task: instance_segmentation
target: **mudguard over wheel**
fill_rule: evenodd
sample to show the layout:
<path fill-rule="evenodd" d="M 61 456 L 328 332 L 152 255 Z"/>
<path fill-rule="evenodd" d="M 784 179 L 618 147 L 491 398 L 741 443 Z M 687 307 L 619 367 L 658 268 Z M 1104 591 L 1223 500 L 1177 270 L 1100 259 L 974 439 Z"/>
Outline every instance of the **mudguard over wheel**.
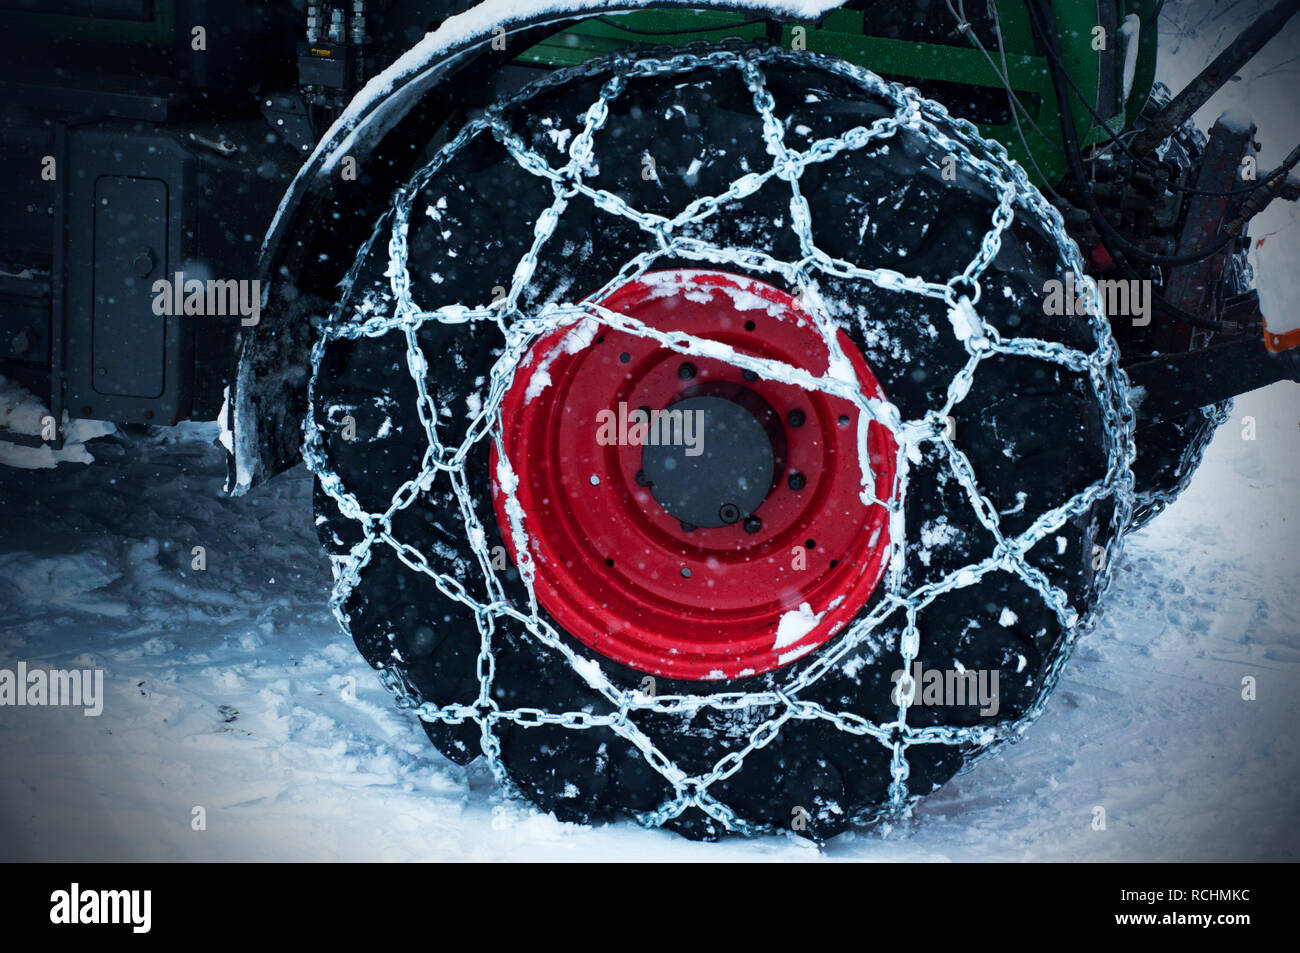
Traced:
<path fill-rule="evenodd" d="M 1083 316 L 1045 315 L 1043 283 L 1083 267 L 1057 216 L 1000 149 L 934 104 L 852 66 L 813 54 L 735 47 L 701 53 L 621 54 L 553 74 L 447 135 L 447 144 L 410 180 L 360 252 L 342 300 L 314 350 L 306 457 L 318 477 L 317 524 L 336 571 L 335 612 L 362 652 L 447 757 L 462 763 L 485 754 L 500 780 L 563 820 L 593 821 L 627 815 L 692 836 L 790 829 L 818 838 L 901 811 L 1037 716 L 1101 590 L 1132 510 L 1133 422 L 1110 331 L 1092 296 Z"/>

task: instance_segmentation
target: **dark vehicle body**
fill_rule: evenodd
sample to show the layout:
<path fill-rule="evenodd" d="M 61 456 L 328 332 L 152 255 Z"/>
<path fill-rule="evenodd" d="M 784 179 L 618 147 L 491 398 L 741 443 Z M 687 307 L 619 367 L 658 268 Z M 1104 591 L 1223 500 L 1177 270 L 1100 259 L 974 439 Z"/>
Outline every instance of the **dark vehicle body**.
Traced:
<path fill-rule="evenodd" d="M 57 425 L 74 416 L 141 425 L 215 419 L 223 409 L 234 433 L 231 488 L 239 492 L 297 461 L 311 315 L 326 314 L 358 244 L 400 179 L 429 147 L 428 132 L 540 73 L 620 46 L 713 41 L 725 36 L 761 39 L 841 56 L 913 85 L 1004 142 L 1015 159 L 1036 161 L 1035 179 L 1049 186 L 1065 179 L 1055 144 L 1013 139 L 1005 94 L 941 2 L 905 8 L 862 0 L 811 17 L 796 4 L 667 3 L 614 22 L 623 4 L 559 11 L 489 3 L 457 19 L 471 4 L 436 0 L 345 0 L 333 3 L 169 0 L 0 0 L 8 50 L 0 66 L 0 172 L 11 186 L 0 194 L 0 372 L 46 402 Z M 1141 111 L 1154 76 L 1155 4 L 1133 0 L 1074 0 L 1053 5 L 1071 71 L 1115 130 L 1129 128 Z M 1172 413 L 1209 404 L 1283 375 L 1255 334 L 1199 364 L 1150 367 L 1148 376 L 1170 393 Z M 1012 51 L 1010 81 L 1049 132 L 1055 114 L 1045 62 L 1019 3 L 999 5 Z M 160 305 L 160 282 L 245 282 L 260 294 L 258 313 L 188 315 Z M 1150 330 L 1115 329 L 1129 362 L 1191 347 L 1192 330 L 1159 314 Z M 1200 300 L 1192 293 L 1186 303 L 1222 315 L 1258 315 L 1254 300 Z M 1094 54 L 1090 23 L 1118 37 L 1131 18 L 1143 29 Z M 1235 211 L 1223 202 L 1199 211 L 1215 229 Z M 1081 116 L 1079 126 L 1084 146 L 1103 141 Z M 975 37 L 987 28 L 985 13 L 971 13 Z M 1250 136 L 1230 144 L 1235 165 Z M 1158 393 L 1143 410 L 1157 417 Z"/>

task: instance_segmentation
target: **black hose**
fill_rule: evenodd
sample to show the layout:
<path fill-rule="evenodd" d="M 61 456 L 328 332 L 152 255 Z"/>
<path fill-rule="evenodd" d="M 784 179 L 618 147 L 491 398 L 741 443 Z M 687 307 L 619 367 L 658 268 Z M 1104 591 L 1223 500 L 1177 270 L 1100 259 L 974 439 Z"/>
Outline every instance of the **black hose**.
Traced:
<path fill-rule="evenodd" d="M 1152 254 L 1125 239 L 1104 217 L 1088 182 L 1077 137 L 1069 90 L 1064 77 L 1065 71 L 1057 34 L 1049 11 L 1044 9 L 1044 0 L 1025 0 L 1031 22 L 1048 55 L 1050 75 L 1057 103 L 1064 149 L 1069 170 L 1089 217 L 1110 254 L 1118 260 L 1117 251 L 1143 265 L 1170 267 L 1196 263 L 1216 255 L 1238 237 L 1229 231 L 1206 247 L 1181 255 L 1168 256 Z"/>
<path fill-rule="evenodd" d="M 1068 71 L 1064 71 L 1064 76 L 1080 101 L 1093 117 L 1095 125 L 1100 127 L 1110 143 L 1116 146 L 1132 161 L 1141 165 L 1167 188 L 1187 194 L 1215 197 L 1229 197 L 1250 195 L 1267 186 L 1273 181 L 1284 176 L 1300 162 L 1300 148 L 1292 151 L 1279 166 L 1260 177 L 1250 185 L 1228 190 L 1207 190 L 1180 184 L 1164 176 L 1156 175 L 1151 160 L 1134 152 L 1123 140 L 1111 132 L 1108 124 L 1084 94 Z"/>
<path fill-rule="evenodd" d="M 1104 218 L 1087 181 L 1075 131 L 1073 114 L 1069 102 L 1069 94 L 1061 77 L 1063 65 L 1060 55 L 1059 41 L 1048 13 L 1043 8 L 1043 0 L 1025 0 L 1031 23 L 1048 53 L 1054 92 L 1058 102 L 1063 141 L 1071 175 L 1081 194 L 1090 218 L 1100 234 L 1104 244 L 1122 274 L 1129 279 L 1140 279 L 1128 264 L 1125 255 L 1130 253 L 1134 259 L 1155 265 L 1170 265 L 1195 263 L 1216 254 L 1237 236 L 1230 233 L 1218 240 L 1210 250 L 1182 256 L 1164 256 L 1152 255 L 1126 241 Z M 1156 310 L 1193 327 L 1211 331 L 1224 330 L 1224 323 L 1187 312 L 1158 295 L 1152 295 L 1152 302 Z"/>

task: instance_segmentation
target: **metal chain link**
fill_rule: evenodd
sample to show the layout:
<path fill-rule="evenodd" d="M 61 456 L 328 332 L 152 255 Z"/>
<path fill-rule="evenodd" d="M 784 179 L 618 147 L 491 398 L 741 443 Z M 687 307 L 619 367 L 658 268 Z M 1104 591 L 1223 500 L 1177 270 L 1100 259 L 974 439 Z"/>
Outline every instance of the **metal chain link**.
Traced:
<path fill-rule="evenodd" d="M 889 814 L 907 814 L 918 796 L 909 791 L 908 747 L 923 744 L 962 745 L 979 757 L 1018 737 L 1041 710 L 1088 619 L 1025 556 L 1035 544 L 1105 499 L 1114 501 L 1095 589 L 1104 589 L 1132 511 L 1133 417 L 1125 378 L 1094 286 L 1056 210 L 1045 202 L 997 142 L 981 147 L 976 128 L 915 93 L 849 64 L 812 54 L 726 45 L 657 58 L 624 52 L 549 75 L 470 122 L 401 190 L 365 250 L 387 229 L 390 285 L 396 304 L 389 315 L 363 308 L 330 322 L 313 349 L 304 457 L 341 514 L 361 525 L 362 540 L 332 560 L 335 582 L 330 606 L 346 632 L 350 626 L 344 607 L 378 545 L 389 547 L 410 570 L 426 575 L 446 597 L 472 610 L 480 638 L 477 698 L 443 705 L 424 700 L 396 665 L 380 669 L 380 679 L 404 707 L 431 724 L 479 724 L 482 749 L 499 781 L 509 784 L 494 726 L 504 723 L 609 729 L 632 745 L 672 787 L 673 796 L 637 820 L 657 827 L 695 806 L 730 831 L 760 832 L 710 793 L 710 787 L 742 770 L 747 756 L 773 742 L 790 720 L 821 720 L 848 734 L 873 738 L 890 754 Z M 530 347 L 541 335 L 586 321 L 649 338 L 682 354 L 707 354 L 754 373 L 850 401 L 861 410 L 858 441 L 864 505 L 887 509 L 891 548 L 880 600 L 776 690 L 650 696 L 615 684 L 597 659 L 578 654 L 538 612 L 527 519 L 518 501 L 515 462 L 508 458 L 501 434 L 500 405 Z M 886 268 L 865 268 L 829 257 L 814 244 L 811 210 L 798 185 L 805 169 L 902 131 L 928 139 L 999 197 L 990 228 L 964 271 L 942 285 Z M 1101 411 L 1107 462 L 1106 475 L 1011 538 L 1002 533 L 998 511 L 977 486 L 969 458 L 946 436 L 945 419 L 967 394 L 980 362 L 994 355 L 1021 355 L 1086 375 Z M 697 198 L 672 219 L 642 211 L 588 181 L 596 137 L 629 80 L 702 70 L 738 70 L 753 97 L 771 167 L 738 178 L 720 195 Z M 912 726 L 907 722 L 916 691 L 910 673 L 921 646 L 917 615 L 943 593 L 977 583 L 993 571 L 1010 571 L 1037 592 L 1065 632 L 1027 712 L 1012 722 L 988 726 Z M 533 222 L 533 241 L 516 268 L 504 300 L 485 305 L 457 303 L 426 310 L 412 296 L 407 243 L 410 213 L 421 190 L 476 136 L 493 137 L 525 172 L 550 184 L 555 199 Z M 684 258 L 781 275 L 798 293 L 826 343 L 830 369 L 822 377 L 679 332 L 661 332 L 600 304 L 615 287 L 644 274 L 664 258 Z M 428 444 L 419 473 L 397 489 L 384 513 L 368 513 L 333 469 L 315 416 L 317 379 L 331 341 L 404 334 L 417 409 Z M 945 301 L 969 357 L 950 385 L 945 405 L 916 420 L 903 420 L 894 404 L 864 396 L 855 377 L 834 371 L 845 363 L 816 279 L 818 273 L 866 280 L 883 289 Z M 1095 349 L 1085 352 L 1030 337 L 1005 338 L 979 315 L 980 279 L 1001 248 L 1002 235 L 1018 215 L 1050 234 L 1060 253 L 1060 265 L 1082 289 Z M 907 530 L 904 511 L 910 463 L 927 444 L 941 453 L 995 546 L 986 558 L 908 593 L 904 589 Z M 587 299 L 522 310 L 520 300 L 570 200 L 579 195 L 655 237 L 656 247 L 629 260 L 617 275 Z M 770 63 L 818 68 L 847 78 L 894 107 L 892 114 L 796 152 L 789 148 L 761 67 Z M 438 404 L 428 389 L 429 365 L 416 333 L 426 323 L 492 322 L 506 341 L 462 442 L 447 447 L 438 434 Z M 498 707 L 491 690 L 495 678 L 494 633 L 506 620 L 520 625 L 536 643 L 535 651 L 557 653 L 609 706 L 609 713 Z M 900 615 L 904 626 L 897 648 L 903 669 L 893 721 L 877 724 L 850 711 L 832 711 L 799 695 Z M 417 547 L 393 536 L 392 517 L 429 490 L 437 473 L 448 472 L 489 601 L 475 599 L 460 580 L 434 569 Z M 791 227 L 803 258 L 782 262 L 759 250 L 718 247 L 683 235 L 684 228 L 719 213 L 722 204 L 753 194 L 773 178 L 790 186 Z M 708 771 L 694 776 L 675 764 L 629 716 L 635 711 L 688 716 L 702 710 L 770 713 Z M 568 148 L 568 163 L 554 169 L 510 128 L 505 112 L 538 91 L 613 70 Z M 529 598 L 526 607 L 512 605 L 496 575 L 464 470 L 471 449 L 486 438 L 494 442 L 517 569 Z M 889 428 L 898 446 L 894 486 L 888 500 L 875 498 L 865 437 L 870 420 Z"/>

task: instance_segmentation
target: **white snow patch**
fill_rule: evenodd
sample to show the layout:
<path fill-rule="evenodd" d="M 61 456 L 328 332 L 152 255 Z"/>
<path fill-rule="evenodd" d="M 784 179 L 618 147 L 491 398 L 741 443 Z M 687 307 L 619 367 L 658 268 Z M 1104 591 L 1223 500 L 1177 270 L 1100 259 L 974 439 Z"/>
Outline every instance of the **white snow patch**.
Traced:
<path fill-rule="evenodd" d="M 588 684 L 597 685 L 602 683 L 602 673 L 598 662 L 593 659 L 578 656 L 572 664 L 574 669 Z"/>
<path fill-rule="evenodd" d="M 779 655 L 778 659 L 779 665 L 785 665 L 801 657 L 811 651 L 816 647 L 814 643 L 808 643 L 797 647 L 788 652 Z"/>
<path fill-rule="evenodd" d="M 540 365 L 530 376 L 528 385 L 525 391 L 525 402 L 531 402 L 550 386 L 552 381 L 548 371 Z"/>
<path fill-rule="evenodd" d="M 944 546 L 950 543 L 961 535 L 960 531 L 949 522 L 946 517 L 939 517 L 922 524 L 919 534 L 920 548 L 915 553 L 925 567 L 930 565 L 934 548 Z"/>
<path fill-rule="evenodd" d="M 1268 334 L 1280 335 L 1300 328 L 1300 270 L 1297 266 L 1300 246 L 1300 204 L 1276 200 L 1252 221 L 1252 264 L 1257 275 L 1268 279 L 1259 282 L 1260 307 Z"/>
<path fill-rule="evenodd" d="M 114 433 L 116 429 L 114 424 L 104 421 L 73 419 L 65 422 L 62 429 L 65 444 L 57 450 L 50 444 L 30 446 L 6 440 L 3 435 L 5 431 L 29 437 L 41 437 L 50 412 L 39 399 L 17 383 L 0 376 L 0 464 L 22 469 L 51 469 L 62 463 L 92 463 L 94 458 L 85 445 L 87 441 Z"/>
<path fill-rule="evenodd" d="M 1246 132 L 1256 125 L 1253 114 L 1244 105 L 1238 104 L 1227 109 L 1220 114 L 1217 121 L 1233 132 Z"/>
<path fill-rule="evenodd" d="M 780 619 L 773 647 L 776 650 L 792 645 L 806 636 L 821 620 L 824 613 L 814 613 L 808 603 L 804 602 L 796 609 L 784 613 Z"/>
<path fill-rule="evenodd" d="M 220 428 L 219 441 L 222 447 L 229 453 L 234 454 L 234 436 L 228 425 L 227 420 L 229 412 L 229 405 L 230 389 L 227 385 L 223 390 L 223 402 L 217 418 L 217 422 Z"/>
<path fill-rule="evenodd" d="M 568 142 L 572 135 L 572 130 L 568 129 L 558 129 L 552 128 L 547 130 L 547 134 L 558 151 L 563 152 L 566 150 Z"/>
<path fill-rule="evenodd" d="M 948 310 L 948 319 L 957 338 L 964 343 L 970 342 L 977 343 L 984 340 L 981 322 L 973 307 L 967 299 L 960 299 L 956 305 Z"/>
<path fill-rule="evenodd" d="M 585 317 L 572 327 L 562 340 L 559 348 L 550 351 L 531 374 L 524 395 L 525 403 L 531 402 L 554 383 L 548 369 L 560 354 L 575 354 L 591 345 L 600 327 L 600 323 L 593 318 Z"/>
<path fill-rule="evenodd" d="M 1139 48 L 1139 41 L 1141 26 L 1141 18 L 1136 14 L 1129 14 L 1124 19 L 1119 28 L 1124 56 L 1121 90 L 1121 102 L 1126 103 L 1130 96 L 1135 77 Z"/>

